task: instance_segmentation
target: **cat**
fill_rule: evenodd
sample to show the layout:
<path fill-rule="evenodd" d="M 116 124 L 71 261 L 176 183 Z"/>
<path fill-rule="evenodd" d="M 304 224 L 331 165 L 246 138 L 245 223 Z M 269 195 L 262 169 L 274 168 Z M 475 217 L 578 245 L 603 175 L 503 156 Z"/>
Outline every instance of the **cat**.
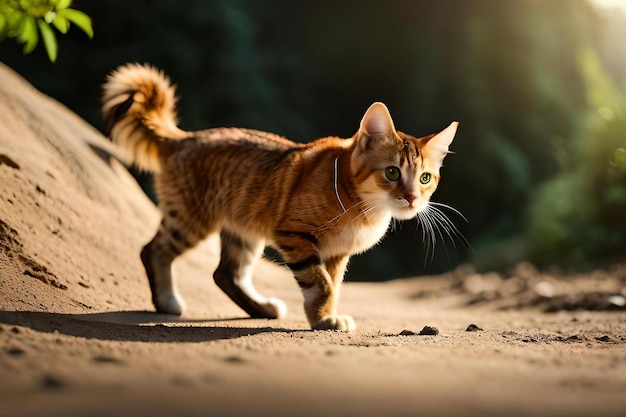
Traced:
<path fill-rule="evenodd" d="M 125 158 L 140 168 L 154 172 L 162 220 L 155 236 L 143 249 L 140 256 L 146 271 L 156 312 L 180 315 L 186 309 L 171 271 L 172 261 L 213 233 L 221 233 L 221 258 L 213 276 L 216 283 L 233 301 L 253 318 L 280 318 L 286 314 L 286 305 L 281 300 L 260 295 L 252 284 L 252 268 L 268 244 L 276 249 L 294 276 L 303 293 L 305 314 L 312 329 L 353 331 L 356 325 L 350 316 L 336 313 L 340 288 L 349 257 L 373 247 L 385 235 L 392 219 L 405 220 L 414 218 L 428 207 L 430 198 L 440 180 L 440 168 L 455 135 L 458 123 L 454 122 L 438 134 L 417 138 L 396 130 L 387 107 L 379 102 L 373 103 L 367 110 L 355 135 L 351 138 L 325 137 L 306 144 L 296 143 L 274 134 L 244 128 L 219 128 L 190 132 L 179 129 L 175 106 L 175 90 L 166 74 L 149 65 L 127 64 L 110 73 L 103 86 L 102 109 L 111 140 L 120 147 Z"/>

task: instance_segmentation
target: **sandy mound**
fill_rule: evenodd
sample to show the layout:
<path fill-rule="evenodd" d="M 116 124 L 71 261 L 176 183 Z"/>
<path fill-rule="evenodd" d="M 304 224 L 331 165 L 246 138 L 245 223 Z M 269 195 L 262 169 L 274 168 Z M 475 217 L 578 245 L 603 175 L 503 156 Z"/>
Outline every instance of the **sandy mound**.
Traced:
<path fill-rule="evenodd" d="M 42 95 L 9 69 L 1 65 L 0 73 L 0 272 L 2 276 L 0 309 L 73 313 L 116 308 L 149 308 L 149 298 L 136 253 L 159 221 L 156 210 L 129 174 L 111 155 L 111 144 L 95 130 L 60 104 Z"/>
<path fill-rule="evenodd" d="M 242 312 L 217 289 L 209 276 L 217 263 L 216 240 L 209 241 L 177 262 L 182 292 L 190 310 L 188 316 L 176 318 L 151 313 L 149 290 L 138 254 L 157 226 L 160 217 L 129 174 L 112 156 L 115 152 L 105 138 L 58 103 L 42 95 L 7 68 L 0 65 L 0 416 L 221 415 L 552 415 L 623 415 L 626 405 L 626 315 L 620 303 L 624 298 L 625 265 L 566 281 L 523 264 L 507 280 L 495 274 L 477 274 L 469 267 L 440 278 L 399 280 L 382 284 L 345 284 L 340 310 L 353 315 L 360 330 L 350 333 L 308 331 L 297 286 L 285 270 L 263 261 L 255 271 L 260 292 L 284 298 L 290 310 L 286 319 L 278 321 L 246 319 Z M 426 325 L 431 327 L 429 335 L 418 334 Z"/>

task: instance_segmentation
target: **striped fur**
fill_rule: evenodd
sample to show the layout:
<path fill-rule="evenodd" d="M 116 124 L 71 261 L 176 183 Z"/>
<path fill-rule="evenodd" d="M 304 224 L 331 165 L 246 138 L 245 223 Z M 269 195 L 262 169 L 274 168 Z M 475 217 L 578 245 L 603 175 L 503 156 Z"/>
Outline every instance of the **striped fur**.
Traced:
<path fill-rule="evenodd" d="M 177 140 L 189 137 L 188 133 L 179 129 L 175 107 L 176 101 L 174 88 L 167 77 L 160 71 L 150 66 L 144 66 L 137 64 L 129 64 L 119 68 L 108 77 L 103 89 L 103 112 L 110 138 L 120 147 L 126 160 L 135 163 L 139 168 L 156 172 L 160 171 L 160 161 L 161 157 L 159 143 L 163 140 Z"/>
<path fill-rule="evenodd" d="M 347 140 L 335 137 L 322 138 L 308 144 L 298 144 L 271 133 L 239 128 L 220 128 L 188 133 L 177 127 L 174 88 L 161 72 L 148 66 L 129 64 L 111 73 L 104 86 L 103 113 L 108 123 L 112 140 L 119 145 L 128 159 L 142 168 L 154 171 L 162 222 L 153 240 L 144 247 L 141 256 L 150 282 L 155 308 L 161 313 L 182 314 L 184 306 L 171 271 L 171 261 L 212 233 L 221 233 L 222 255 L 214 277 L 218 286 L 252 317 L 282 317 L 286 311 L 283 301 L 261 296 L 252 286 L 252 268 L 267 244 L 277 249 L 302 289 L 306 316 L 313 329 L 353 330 L 355 326 L 351 317 L 337 314 L 336 308 L 340 287 L 349 256 L 366 250 L 377 243 L 385 234 L 392 218 L 403 220 L 413 218 L 425 208 L 439 181 L 439 170 L 456 130 L 456 121 L 439 134 L 418 138 L 396 131 L 387 108 L 381 103 L 374 103 L 367 111 L 356 134 Z"/>

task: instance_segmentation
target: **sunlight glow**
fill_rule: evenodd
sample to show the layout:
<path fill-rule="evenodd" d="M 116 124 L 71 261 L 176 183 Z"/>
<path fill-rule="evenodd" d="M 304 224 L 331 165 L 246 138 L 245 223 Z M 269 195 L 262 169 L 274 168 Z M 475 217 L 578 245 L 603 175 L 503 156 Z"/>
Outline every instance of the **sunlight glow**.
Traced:
<path fill-rule="evenodd" d="M 617 11 L 624 13 L 626 13 L 626 0 L 590 0 L 592 4 L 600 8 L 608 10 Z"/>

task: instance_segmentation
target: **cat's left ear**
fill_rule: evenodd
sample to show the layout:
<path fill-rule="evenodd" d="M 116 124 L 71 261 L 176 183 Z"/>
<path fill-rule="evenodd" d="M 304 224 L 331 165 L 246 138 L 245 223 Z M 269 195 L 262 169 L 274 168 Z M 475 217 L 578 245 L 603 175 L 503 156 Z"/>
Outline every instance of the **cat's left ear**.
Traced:
<path fill-rule="evenodd" d="M 441 165 L 445 156 L 449 153 L 449 147 L 453 140 L 457 131 L 458 123 L 456 121 L 451 123 L 448 127 L 439 133 L 430 137 L 424 138 L 426 142 L 423 146 L 421 152 L 435 163 Z"/>
<path fill-rule="evenodd" d="M 359 146 L 361 150 L 365 150 L 371 141 L 383 140 L 395 137 L 396 132 L 392 118 L 386 106 L 380 102 L 374 102 L 368 109 L 362 119 L 357 137 L 359 141 Z"/>

